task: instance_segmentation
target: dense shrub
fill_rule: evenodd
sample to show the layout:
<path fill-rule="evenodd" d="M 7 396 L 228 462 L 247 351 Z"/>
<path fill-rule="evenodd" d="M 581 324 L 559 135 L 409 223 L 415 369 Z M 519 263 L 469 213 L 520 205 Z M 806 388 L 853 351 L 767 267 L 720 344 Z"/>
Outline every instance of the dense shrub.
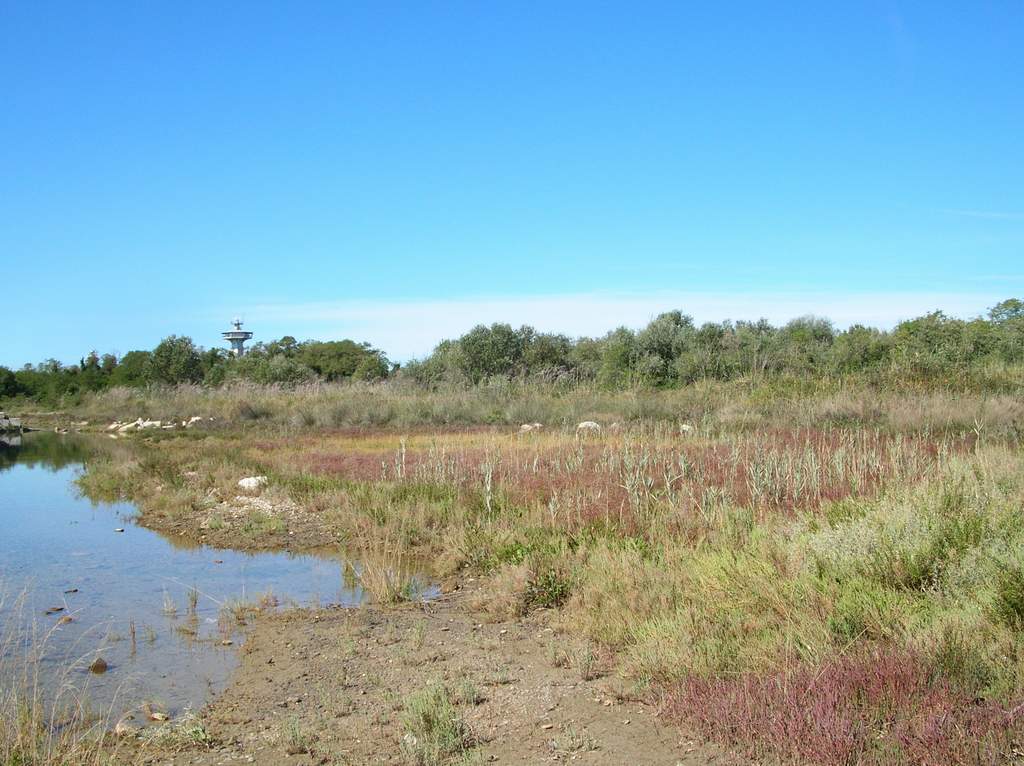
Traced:
<path fill-rule="evenodd" d="M 504 324 L 478 325 L 459 338 L 442 341 L 427 358 L 411 361 L 401 370 L 371 345 L 350 340 L 300 342 L 291 336 L 253 345 L 244 357 L 235 358 L 222 349 L 201 349 L 188 337 L 170 336 L 151 351 L 131 351 L 120 358 L 91 352 L 75 366 L 51 360 L 13 372 L 0 368 L 0 399 L 21 396 L 52 404 L 77 402 L 81 394 L 117 386 L 196 383 L 212 386 L 241 381 L 292 386 L 311 381 L 375 381 L 395 376 L 424 387 L 498 385 L 511 380 L 540 381 L 565 388 L 590 383 L 611 391 L 680 387 L 703 381 L 780 381 L 785 385 L 854 380 L 892 388 L 920 387 L 1015 393 L 1024 388 L 1024 302 L 1011 298 L 992 307 L 987 318 L 960 320 L 937 311 L 902 323 L 889 332 L 856 325 L 838 332 L 829 320 L 807 316 L 777 327 L 764 320 L 696 324 L 680 311 L 663 312 L 638 332 L 621 326 L 600 338 L 572 338 Z"/>

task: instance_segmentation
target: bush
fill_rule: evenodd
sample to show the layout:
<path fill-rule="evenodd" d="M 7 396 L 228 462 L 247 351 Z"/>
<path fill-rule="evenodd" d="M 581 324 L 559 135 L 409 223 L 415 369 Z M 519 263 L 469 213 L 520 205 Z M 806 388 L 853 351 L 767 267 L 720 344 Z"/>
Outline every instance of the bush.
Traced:
<path fill-rule="evenodd" d="M 411 762 L 419 766 L 440 766 L 450 763 L 452 759 L 468 751 L 473 745 L 473 738 L 469 728 L 456 708 L 451 691 L 438 680 L 406 698 L 402 720 L 406 733 L 403 739 L 403 747 Z"/>

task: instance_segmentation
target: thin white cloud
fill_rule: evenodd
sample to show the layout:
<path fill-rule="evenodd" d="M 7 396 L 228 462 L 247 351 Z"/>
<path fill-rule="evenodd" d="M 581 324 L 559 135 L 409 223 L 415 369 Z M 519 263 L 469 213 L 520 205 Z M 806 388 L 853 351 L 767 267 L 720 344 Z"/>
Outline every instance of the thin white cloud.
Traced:
<path fill-rule="evenodd" d="M 287 334 L 302 338 L 336 339 L 345 337 L 368 341 L 397 361 L 420 357 L 430 352 L 441 339 L 458 337 L 476 325 L 503 321 L 515 326 L 529 324 L 541 331 L 558 332 L 573 336 L 598 336 L 618 326 L 641 327 L 660 312 L 677 309 L 693 316 L 696 322 L 766 318 L 777 325 L 807 313 L 830 318 L 841 328 L 857 323 L 890 328 L 899 322 L 938 309 L 955 316 L 977 316 L 1006 296 L 987 293 L 896 292 L 888 293 L 736 293 L 660 292 L 640 294 L 591 293 L 536 296 L 475 297 L 458 299 L 357 301 L 251 305 L 244 312 L 249 328 L 257 332 L 257 339 L 275 338 Z"/>
<path fill-rule="evenodd" d="M 991 211 L 985 210 L 943 209 L 942 212 L 953 215 L 966 217 L 995 220 L 1019 220 L 1024 221 L 1024 212 Z"/>

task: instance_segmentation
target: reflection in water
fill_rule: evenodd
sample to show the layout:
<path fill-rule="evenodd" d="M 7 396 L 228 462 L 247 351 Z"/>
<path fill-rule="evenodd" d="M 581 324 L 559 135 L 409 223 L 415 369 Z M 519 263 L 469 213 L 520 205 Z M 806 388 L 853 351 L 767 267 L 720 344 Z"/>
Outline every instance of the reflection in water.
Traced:
<path fill-rule="evenodd" d="M 110 441 L 91 436 L 76 434 L 61 435 L 49 432 L 30 432 L 23 434 L 5 434 L 0 437 L 0 472 L 9 470 L 16 465 L 42 468 L 51 471 L 58 471 L 67 467 L 81 465 L 89 458 L 116 448 L 126 449 L 123 445 L 117 445 Z"/>
<path fill-rule="evenodd" d="M 161 535 L 130 523 L 135 509 L 128 503 L 95 504 L 77 494 L 73 482 L 82 464 L 97 451 L 121 447 L 105 439 L 34 432 L 23 436 L 20 445 L 7 443 L 0 447 L 0 631 L 0 648 L 6 656 L 0 668 L 0 684 L 12 682 L 18 656 L 27 645 L 42 650 L 43 681 L 51 687 L 70 680 L 83 689 L 97 710 L 117 713 L 149 699 L 175 712 L 198 707 L 224 684 L 236 662 L 235 647 L 245 603 L 281 601 L 286 604 L 359 603 L 364 596 L 356 584 L 343 578 L 341 557 L 238 552 L 204 547 L 178 548 Z M 108 665 L 105 674 L 91 674 L 87 668 L 99 656 Z"/>

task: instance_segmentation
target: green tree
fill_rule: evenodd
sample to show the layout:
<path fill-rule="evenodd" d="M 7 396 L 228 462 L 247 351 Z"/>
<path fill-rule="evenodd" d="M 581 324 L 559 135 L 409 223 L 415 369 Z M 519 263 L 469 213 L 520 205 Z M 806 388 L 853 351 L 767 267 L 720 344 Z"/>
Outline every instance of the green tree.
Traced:
<path fill-rule="evenodd" d="M 358 343 L 347 339 L 339 341 L 319 342 L 307 342 L 302 344 L 297 357 L 300 362 L 311 369 L 318 375 L 328 381 L 337 381 L 351 378 L 359 367 L 364 358 L 368 356 L 378 356 L 383 360 L 386 369 L 387 361 L 382 354 L 367 343 Z"/>
<path fill-rule="evenodd" d="M 146 385 L 152 381 L 151 365 L 152 353 L 148 351 L 136 350 L 127 353 L 123 356 L 111 374 L 110 385 L 138 387 Z"/>
<path fill-rule="evenodd" d="M 565 372 L 570 370 L 575 366 L 571 357 L 573 343 L 566 335 L 545 333 L 534 333 L 531 328 L 521 328 L 520 334 L 524 341 L 522 362 L 527 374 L 542 374 L 554 372 Z M 528 336 L 522 331 L 527 329 L 531 332 Z"/>
<path fill-rule="evenodd" d="M 354 380 L 367 381 L 374 381 L 381 380 L 387 377 L 388 373 L 388 363 L 380 354 L 366 354 L 359 363 L 353 374 Z"/>
<path fill-rule="evenodd" d="M 461 360 L 465 374 L 474 384 L 485 378 L 498 375 L 513 375 L 521 373 L 525 343 L 523 338 L 532 335 L 532 328 L 524 328 L 518 333 L 509 324 L 495 323 L 490 326 L 478 325 L 458 340 L 462 353 Z"/>
<path fill-rule="evenodd" d="M 877 329 L 858 325 L 854 325 L 837 335 L 831 351 L 832 365 L 839 373 L 853 373 L 880 368 L 888 362 L 892 342 L 889 335 Z"/>
<path fill-rule="evenodd" d="M 830 320 L 812 316 L 806 316 L 792 320 L 783 327 L 776 336 L 780 361 L 784 368 L 791 373 L 803 374 L 815 371 L 824 372 L 835 335 L 835 330 Z"/>
<path fill-rule="evenodd" d="M 163 340 L 153 351 L 150 365 L 153 382 L 169 384 L 196 383 L 203 381 L 203 370 L 201 351 L 189 337 L 172 335 Z"/>
<path fill-rule="evenodd" d="M 20 388 L 15 373 L 7 367 L 0 366 L 0 398 L 11 398 L 20 393 Z"/>
<path fill-rule="evenodd" d="M 621 327 L 606 335 L 602 343 L 601 364 L 597 378 L 599 385 L 611 389 L 616 389 L 628 387 L 632 380 L 632 368 L 635 355 L 635 334 L 627 328 Z"/>
<path fill-rule="evenodd" d="M 665 385 L 675 381 L 678 372 L 677 360 L 691 349 L 695 330 L 691 317 L 684 315 L 679 311 L 671 311 L 659 315 L 635 336 L 635 356 L 633 367 L 638 380 L 655 385 Z"/>
<path fill-rule="evenodd" d="M 1024 320 L 1024 302 L 1016 298 L 1012 298 L 1003 301 L 997 304 L 989 310 L 988 314 L 991 321 L 1000 324 L 1020 320 Z"/>

